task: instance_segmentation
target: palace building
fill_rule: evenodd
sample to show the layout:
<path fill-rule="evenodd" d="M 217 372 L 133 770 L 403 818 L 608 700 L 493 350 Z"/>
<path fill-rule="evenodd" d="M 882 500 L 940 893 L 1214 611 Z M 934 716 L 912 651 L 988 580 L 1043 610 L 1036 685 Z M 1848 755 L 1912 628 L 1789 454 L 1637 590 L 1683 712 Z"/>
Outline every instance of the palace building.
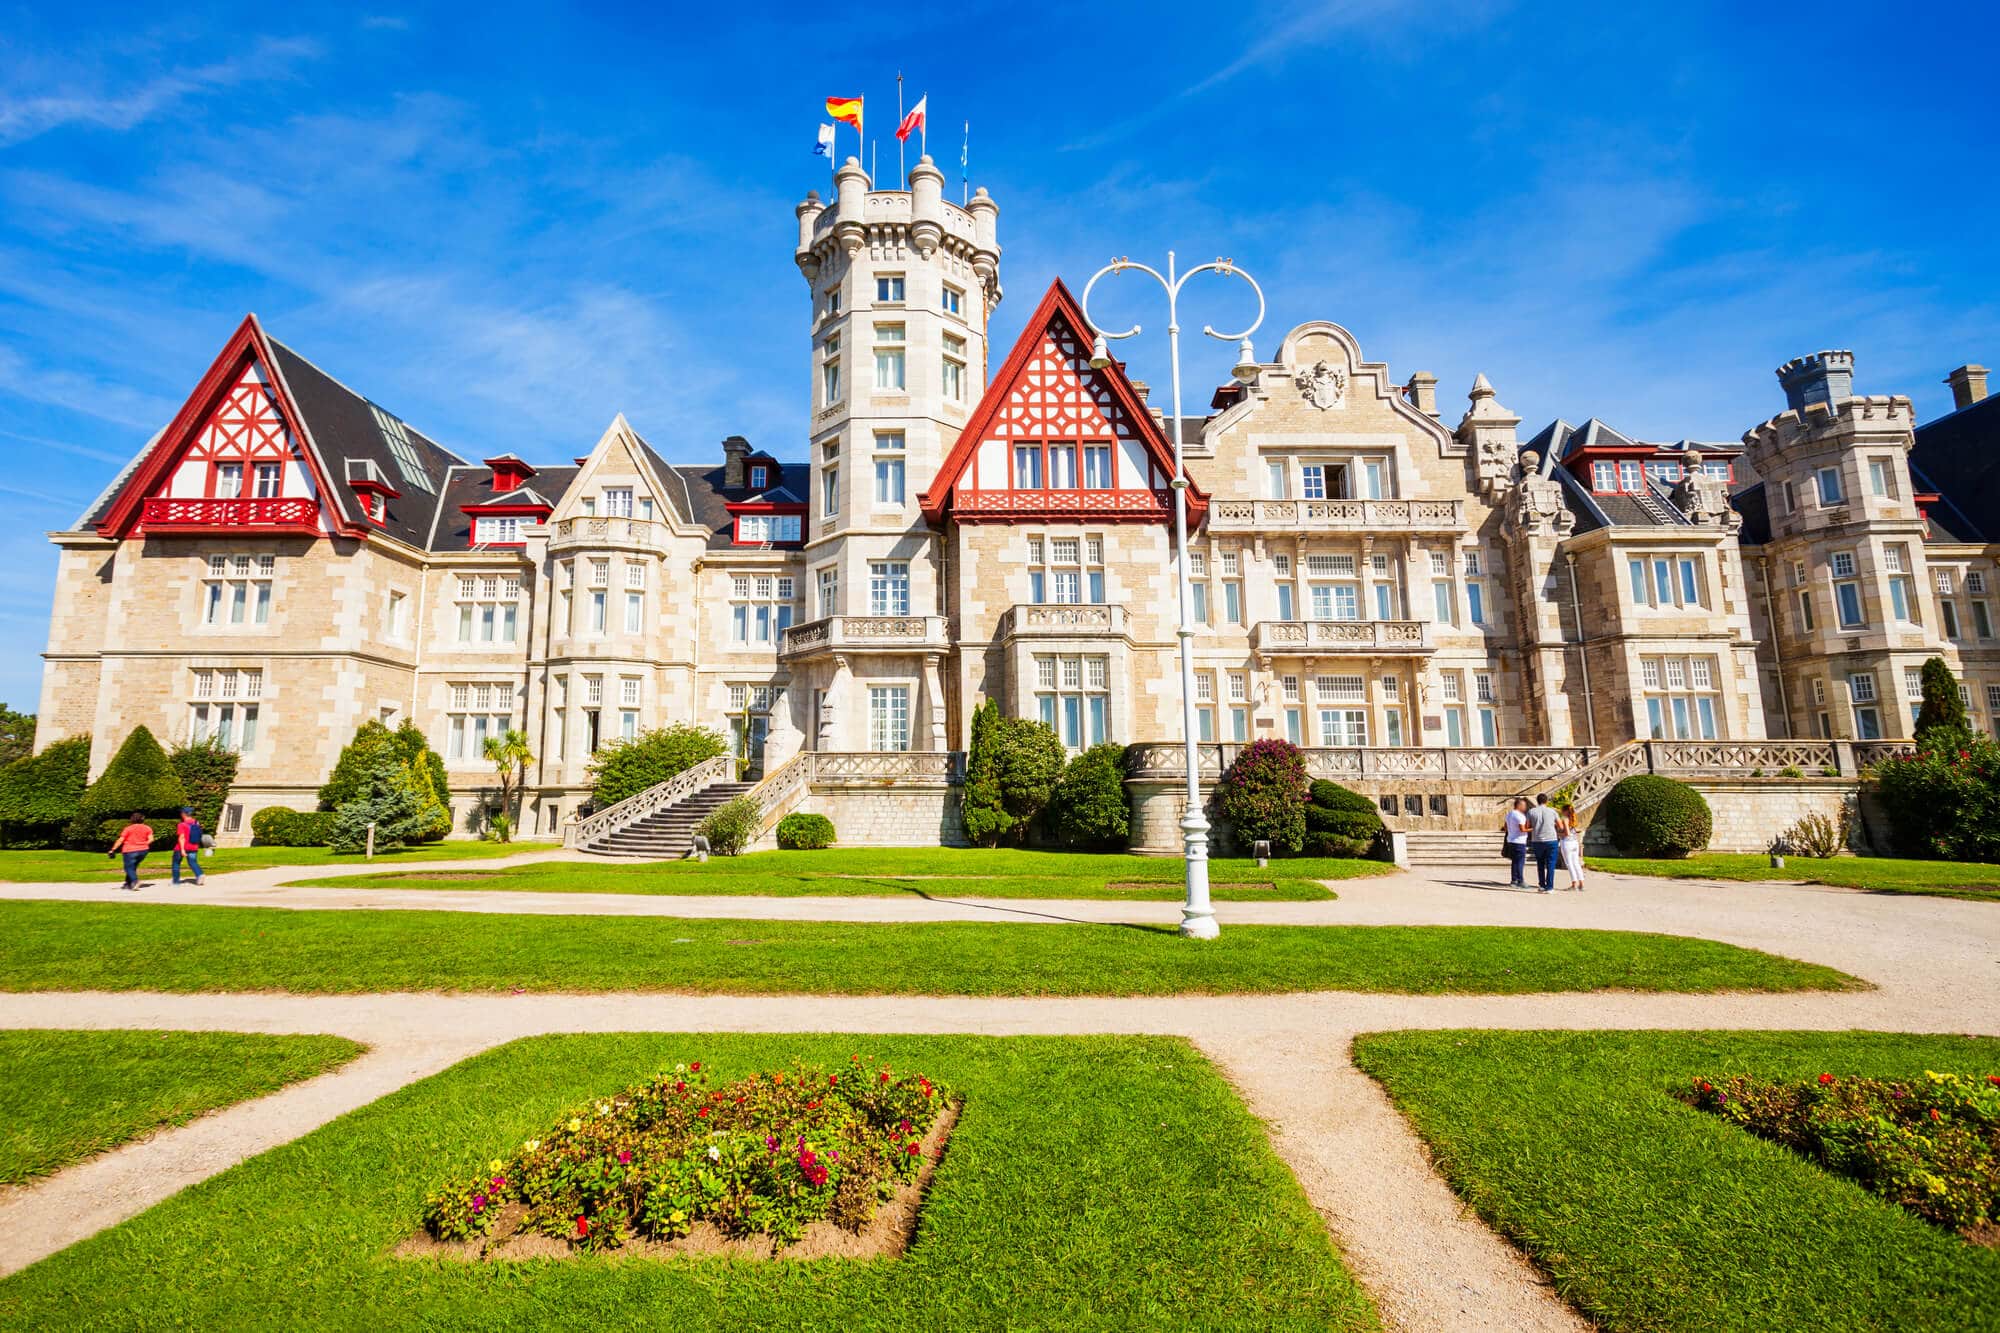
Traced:
<path fill-rule="evenodd" d="M 802 440 L 770 452 L 736 436 L 698 465 L 689 441 L 644 436 L 621 416 L 569 461 L 454 453 L 246 318 L 179 410 L 70 529 L 62 532 L 37 739 L 92 733 L 97 766 L 142 722 L 167 742 L 215 735 L 242 755 L 222 834 L 240 841 L 258 807 L 307 806 L 361 722 L 415 720 L 447 762 L 461 831 L 475 831 L 494 778 L 483 740 L 519 727 L 534 747 L 521 830 L 573 836 L 596 749 L 673 721 L 722 730 L 769 801 L 841 812 L 843 841 L 952 840 L 951 761 L 981 700 L 1048 722 L 1071 750 L 1109 739 L 1155 749 L 1182 736 L 1171 487 L 1177 438 L 1188 470 L 1197 731 L 1220 765 L 1230 745 L 1283 736 L 1379 799 L 1392 824 L 1486 817 L 1471 797 L 1642 740 L 1891 742 L 1909 736 L 1922 661 L 1945 657 L 1981 726 L 2000 722 L 2000 642 L 1994 636 L 2000 531 L 1990 466 L 2000 422 L 1976 365 L 1952 372 L 1958 411 L 1920 428 L 1908 397 L 1856 394 L 1852 354 L 1820 351 L 1778 369 L 1784 409 L 1732 442 L 1640 442 L 1601 420 L 1555 421 L 1528 435 L 1482 375 L 1451 421 L 1429 373 L 1393 374 L 1338 323 L 1307 322 L 1218 389 L 1204 414 L 1170 421 L 1120 366 L 1090 367 L 1091 333 L 1069 288 L 1052 281 L 1015 344 L 992 369 L 985 332 L 1002 295 L 997 203 L 982 190 L 958 207 L 927 156 L 899 190 L 877 190 L 854 160 L 795 211 L 808 414 Z"/>

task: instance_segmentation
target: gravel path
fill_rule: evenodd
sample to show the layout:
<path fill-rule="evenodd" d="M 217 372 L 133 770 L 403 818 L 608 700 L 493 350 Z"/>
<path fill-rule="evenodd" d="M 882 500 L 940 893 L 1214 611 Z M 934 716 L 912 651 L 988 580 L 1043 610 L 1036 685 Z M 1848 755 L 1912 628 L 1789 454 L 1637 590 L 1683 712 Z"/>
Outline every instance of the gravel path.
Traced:
<path fill-rule="evenodd" d="M 1355 1034 L 1409 1027 L 1870 1029 L 2000 1034 L 2000 909 L 1990 904 L 1801 887 L 1597 877 L 1590 892 L 1543 897 L 1508 893 L 1482 881 L 1411 875 L 1338 884 L 1338 902 L 1220 904 L 1222 920 L 1373 924 L 1523 924 L 1651 930 L 1721 939 L 1841 967 L 1878 984 L 1866 993 L 1692 996 L 1612 993 L 1499 997 L 1330 994 L 1129 999 L 591 996 L 17 994 L 0 996 L 0 1027 L 201 1029 L 340 1033 L 372 1048 L 343 1069 L 112 1152 L 31 1187 L 0 1193 L 0 1273 L 11 1272 L 237 1161 L 287 1141 L 407 1083 L 502 1042 L 539 1033 L 630 1030 L 1025 1034 L 1150 1033 L 1187 1035 L 1227 1074 L 1259 1117 L 1393 1329 L 1584 1329 L 1521 1256 L 1462 1207 L 1380 1088 L 1349 1062 Z M 436 908 L 440 897 L 476 899 L 470 910 L 535 910 L 521 899 L 555 899 L 561 912 L 647 908 L 672 914 L 855 920 L 971 919 L 1174 920 L 1175 904 L 1110 902 L 942 903 L 919 899 L 705 899 L 493 893 L 408 895 Z M 347 894 L 356 909 L 391 907 L 380 891 L 293 890 L 268 896 Z M 40 886 L 13 886 L 8 896 L 53 897 Z M 266 895 L 214 881 L 206 892 Z"/>

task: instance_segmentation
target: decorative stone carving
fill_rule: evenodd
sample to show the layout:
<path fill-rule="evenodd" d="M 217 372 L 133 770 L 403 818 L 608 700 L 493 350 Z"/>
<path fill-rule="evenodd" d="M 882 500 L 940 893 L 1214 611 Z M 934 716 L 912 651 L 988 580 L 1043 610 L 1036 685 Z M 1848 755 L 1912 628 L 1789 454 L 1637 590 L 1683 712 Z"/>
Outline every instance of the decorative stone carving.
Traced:
<path fill-rule="evenodd" d="M 1742 516 L 1729 502 L 1725 480 L 1690 470 L 1672 492 L 1673 503 L 1695 524 L 1701 526 L 1718 526 L 1732 533 L 1741 527 Z"/>
<path fill-rule="evenodd" d="M 1535 466 L 1537 455 L 1530 453 L 1522 457 L 1523 477 L 1515 491 L 1510 516 L 1512 524 L 1517 531 L 1526 536 L 1553 536 L 1559 539 L 1569 536 L 1574 526 L 1574 517 L 1564 503 L 1561 484 L 1554 479 L 1541 476 Z"/>
<path fill-rule="evenodd" d="M 1332 366 L 1322 359 L 1309 369 L 1297 373 L 1296 380 L 1302 398 L 1316 408 L 1323 411 L 1344 406 L 1347 383 L 1347 371 Z"/>

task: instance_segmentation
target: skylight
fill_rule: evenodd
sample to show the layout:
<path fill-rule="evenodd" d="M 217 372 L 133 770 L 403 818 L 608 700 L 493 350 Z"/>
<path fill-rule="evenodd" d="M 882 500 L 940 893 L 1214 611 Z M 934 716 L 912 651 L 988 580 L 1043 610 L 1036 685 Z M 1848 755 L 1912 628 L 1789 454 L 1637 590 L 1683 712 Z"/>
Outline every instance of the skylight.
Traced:
<path fill-rule="evenodd" d="M 371 403 L 370 407 L 384 441 L 392 454 L 405 481 L 410 485 L 426 493 L 435 493 L 434 485 L 424 469 L 419 455 L 401 421 Z"/>

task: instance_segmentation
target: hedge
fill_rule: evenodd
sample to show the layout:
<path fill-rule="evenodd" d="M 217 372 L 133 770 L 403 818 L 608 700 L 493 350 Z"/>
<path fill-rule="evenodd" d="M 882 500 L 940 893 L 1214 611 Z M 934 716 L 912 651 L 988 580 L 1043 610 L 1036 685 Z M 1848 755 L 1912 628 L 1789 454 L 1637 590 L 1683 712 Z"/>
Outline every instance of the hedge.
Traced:
<path fill-rule="evenodd" d="M 263 846 L 304 847 L 328 846 L 331 842 L 335 815 L 329 811 L 299 811 L 284 807 L 268 807 L 255 813 L 251 820 L 254 844 Z"/>
<path fill-rule="evenodd" d="M 1386 829 L 1374 802 L 1367 797 L 1330 781 L 1318 780 L 1310 784 L 1311 801 L 1305 810 L 1306 837 L 1305 850 L 1309 855 L 1337 857 L 1365 857 L 1375 853 Z"/>
<path fill-rule="evenodd" d="M 84 793 L 68 831 L 70 840 L 92 850 L 97 846 L 100 826 L 110 819 L 125 820 L 134 811 L 148 819 L 176 820 L 186 796 L 169 758 L 150 731 L 142 725 L 133 730 L 98 778 Z"/>
<path fill-rule="evenodd" d="M 1089 748 L 1070 761 L 1054 789 L 1047 811 L 1047 821 L 1056 841 L 1069 847 L 1092 850 L 1125 850 L 1129 840 L 1129 799 L 1124 785 L 1125 747 L 1114 743 L 1104 743 Z"/>
<path fill-rule="evenodd" d="M 776 828 L 776 838 L 779 848 L 789 850 L 814 850 L 827 848 L 835 842 L 835 827 L 827 817 L 813 813 L 793 813 L 782 817 Z"/>
<path fill-rule="evenodd" d="M 86 787 L 92 739 L 85 735 L 52 742 L 38 754 L 13 762 L 0 771 L 0 845 L 17 848 L 57 846 L 62 842 L 64 828 L 76 817 Z"/>
<path fill-rule="evenodd" d="M 1621 780 L 1606 797 L 1601 808 L 1614 844 L 1625 854 L 1638 857 L 1679 857 L 1704 849 L 1712 833 L 1712 815 L 1704 798 L 1689 784 L 1658 775 L 1635 775 Z"/>

